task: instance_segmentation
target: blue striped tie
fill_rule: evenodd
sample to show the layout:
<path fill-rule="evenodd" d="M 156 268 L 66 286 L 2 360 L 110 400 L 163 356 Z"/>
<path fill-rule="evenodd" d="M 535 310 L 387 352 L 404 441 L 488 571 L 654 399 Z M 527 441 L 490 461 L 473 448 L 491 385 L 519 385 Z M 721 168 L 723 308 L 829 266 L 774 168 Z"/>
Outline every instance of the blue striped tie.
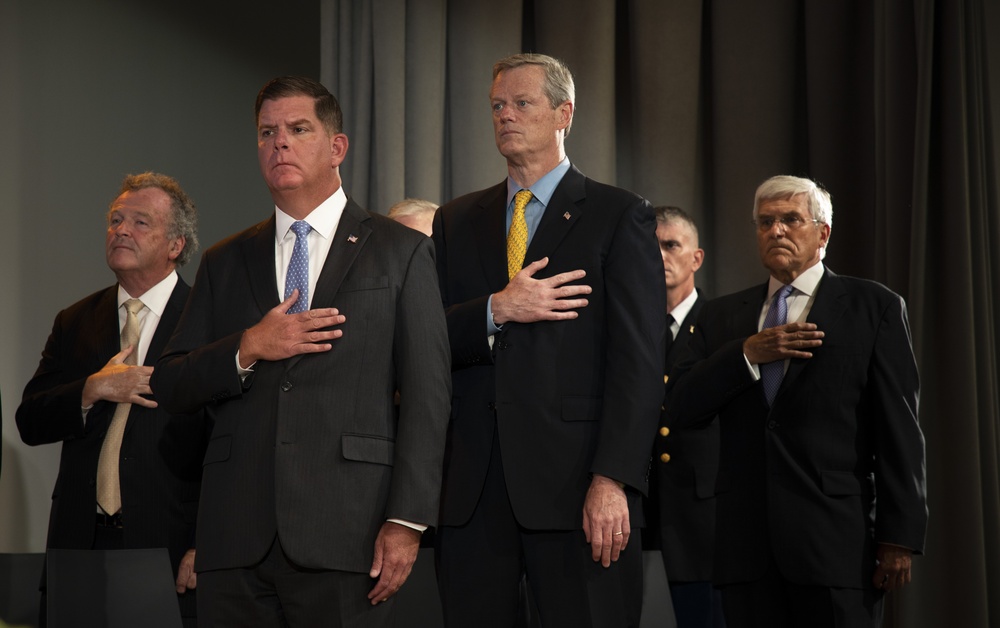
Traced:
<path fill-rule="evenodd" d="M 312 228 L 306 221 L 295 221 L 290 228 L 296 234 L 296 239 L 286 275 L 284 298 L 287 299 L 295 289 L 299 290 L 298 299 L 286 313 L 291 314 L 307 311 L 309 303 L 309 270 L 308 235 Z"/>

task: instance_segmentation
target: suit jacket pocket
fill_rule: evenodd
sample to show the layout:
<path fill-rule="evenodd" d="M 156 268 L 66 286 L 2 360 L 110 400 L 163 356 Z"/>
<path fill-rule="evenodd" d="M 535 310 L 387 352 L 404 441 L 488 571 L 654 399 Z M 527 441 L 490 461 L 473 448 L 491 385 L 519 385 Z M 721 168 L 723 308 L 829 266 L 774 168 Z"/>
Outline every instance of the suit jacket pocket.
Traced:
<path fill-rule="evenodd" d="M 342 439 L 342 452 L 344 457 L 349 460 L 373 463 L 392 466 L 394 458 L 394 441 L 384 437 L 356 434 L 343 434 Z"/>
<path fill-rule="evenodd" d="M 367 290 L 372 290 L 388 288 L 389 284 L 389 277 L 386 275 L 373 277 L 359 277 L 344 280 L 339 289 L 339 293 Z"/>
<path fill-rule="evenodd" d="M 587 397 L 574 396 L 562 398 L 561 415 L 562 420 L 567 421 L 595 421 L 599 419 L 602 400 L 600 397 Z"/>
<path fill-rule="evenodd" d="M 863 479 L 851 472 L 821 471 L 821 487 L 824 494 L 830 496 L 843 496 L 860 495 L 862 492 L 862 483 Z"/>
<path fill-rule="evenodd" d="M 210 439 L 207 446 L 204 459 L 204 465 L 226 461 L 230 458 L 232 439 L 232 435 L 224 435 Z"/>

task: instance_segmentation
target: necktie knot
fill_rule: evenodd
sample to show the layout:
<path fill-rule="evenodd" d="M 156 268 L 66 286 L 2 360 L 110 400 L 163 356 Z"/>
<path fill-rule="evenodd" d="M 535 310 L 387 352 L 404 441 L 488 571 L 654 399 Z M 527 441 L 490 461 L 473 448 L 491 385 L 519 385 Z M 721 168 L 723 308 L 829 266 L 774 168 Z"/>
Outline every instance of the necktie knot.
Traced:
<path fill-rule="evenodd" d="M 295 234 L 297 238 L 305 237 L 309 234 L 312 228 L 306 221 L 295 221 L 290 228 Z"/>
<path fill-rule="evenodd" d="M 134 316 L 138 314 L 144 306 L 141 300 L 133 298 L 126 301 L 123 305 L 129 314 Z"/>
<path fill-rule="evenodd" d="M 528 230 L 525 215 L 525 209 L 532 197 L 530 190 L 520 190 L 515 194 L 513 215 L 507 241 L 508 273 L 509 278 L 513 278 L 522 267 L 526 253 L 528 238 Z"/>

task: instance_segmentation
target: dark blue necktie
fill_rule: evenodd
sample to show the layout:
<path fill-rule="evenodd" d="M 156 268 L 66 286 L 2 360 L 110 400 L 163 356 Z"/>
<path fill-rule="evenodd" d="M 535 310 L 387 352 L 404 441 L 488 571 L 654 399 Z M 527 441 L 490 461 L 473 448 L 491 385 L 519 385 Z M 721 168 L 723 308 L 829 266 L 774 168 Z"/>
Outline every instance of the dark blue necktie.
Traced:
<path fill-rule="evenodd" d="M 290 228 L 296 234 L 296 239 L 286 275 L 284 298 L 287 299 L 296 288 L 299 292 L 298 299 L 286 313 L 291 314 L 307 311 L 309 302 L 309 270 L 308 235 L 312 228 L 306 221 L 295 221 Z"/>
<path fill-rule="evenodd" d="M 772 406 L 784 375 L 784 360 L 778 360 L 760 365 L 761 379 L 768 405 Z M 763 324 L 763 329 L 784 325 L 787 321 L 787 298 L 793 289 L 792 285 L 784 285 L 775 295 L 770 305 Z"/>

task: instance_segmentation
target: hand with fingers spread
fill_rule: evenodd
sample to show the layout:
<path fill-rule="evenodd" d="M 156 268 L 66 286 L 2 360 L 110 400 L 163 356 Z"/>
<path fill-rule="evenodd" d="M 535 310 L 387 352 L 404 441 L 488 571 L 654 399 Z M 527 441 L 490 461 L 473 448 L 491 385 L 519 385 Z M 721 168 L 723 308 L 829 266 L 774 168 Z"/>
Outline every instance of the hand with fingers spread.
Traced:
<path fill-rule="evenodd" d="M 890 591 L 900 589 L 911 581 L 912 550 L 908 548 L 884 543 L 880 543 L 877 550 L 876 568 L 874 572 L 872 582 L 875 587 L 884 591 Z"/>
<path fill-rule="evenodd" d="M 751 364 L 761 364 L 793 358 L 812 358 L 811 350 L 821 346 L 824 332 L 818 330 L 815 323 L 795 322 L 765 329 L 745 340 L 743 347 L 744 355 Z"/>
<path fill-rule="evenodd" d="M 320 308 L 289 315 L 287 312 L 298 299 L 298 290 L 294 290 L 291 295 L 280 304 L 271 310 L 254 326 L 246 330 L 241 340 L 239 350 L 240 365 L 245 369 L 258 360 L 275 361 L 302 354 L 329 351 L 332 347 L 331 341 L 342 336 L 343 331 L 329 328 L 345 323 L 346 317 L 335 308 Z"/>
<path fill-rule="evenodd" d="M 117 403 L 130 403 L 149 408 L 157 408 L 157 402 L 140 395 L 152 395 L 149 381 L 154 369 L 150 366 L 138 366 L 125 364 L 126 359 L 136 348 L 130 345 L 113 356 L 101 370 L 89 376 L 84 385 L 81 402 L 82 407 L 89 407 L 101 400 Z"/>
<path fill-rule="evenodd" d="M 534 275 L 543 269 L 548 265 L 549 259 L 545 257 L 526 266 L 513 277 L 504 289 L 493 295 L 492 304 L 493 320 L 498 326 L 510 322 L 526 323 L 547 320 L 567 320 L 579 317 L 575 310 L 588 306 L 588 300 L 582 296 L 592 293 L 589 285 L 567 285 L 571 282 L 579 280 L 587 276 L 584 270 L 575 270 L 543 279 L 535 279 Z"/>
<path fill-rule="evenodd" d="M 415 529 L 393 522 L 386 521 L 382 526 L 376 539 L 373 562 L 369 576 L 378 580 L 368 597 L 372 605 L 387 601 L 392 596 L 397 593 L 409 576 L 418 553 L 421 533 Z"/>
<path fill-rule="evenodd" d="M 620 554 L 627 546 L 630 536 L 629 514 L 627 500 L 623 487 L 617 482 L 607 477 L 595 474 L 587 493 L 583 511 L 583 526 L 587 542 L 592 546 L 592 557 L 595 562 L 600 561 L 604 567 L 608 567 L 619 558 Z"/>

